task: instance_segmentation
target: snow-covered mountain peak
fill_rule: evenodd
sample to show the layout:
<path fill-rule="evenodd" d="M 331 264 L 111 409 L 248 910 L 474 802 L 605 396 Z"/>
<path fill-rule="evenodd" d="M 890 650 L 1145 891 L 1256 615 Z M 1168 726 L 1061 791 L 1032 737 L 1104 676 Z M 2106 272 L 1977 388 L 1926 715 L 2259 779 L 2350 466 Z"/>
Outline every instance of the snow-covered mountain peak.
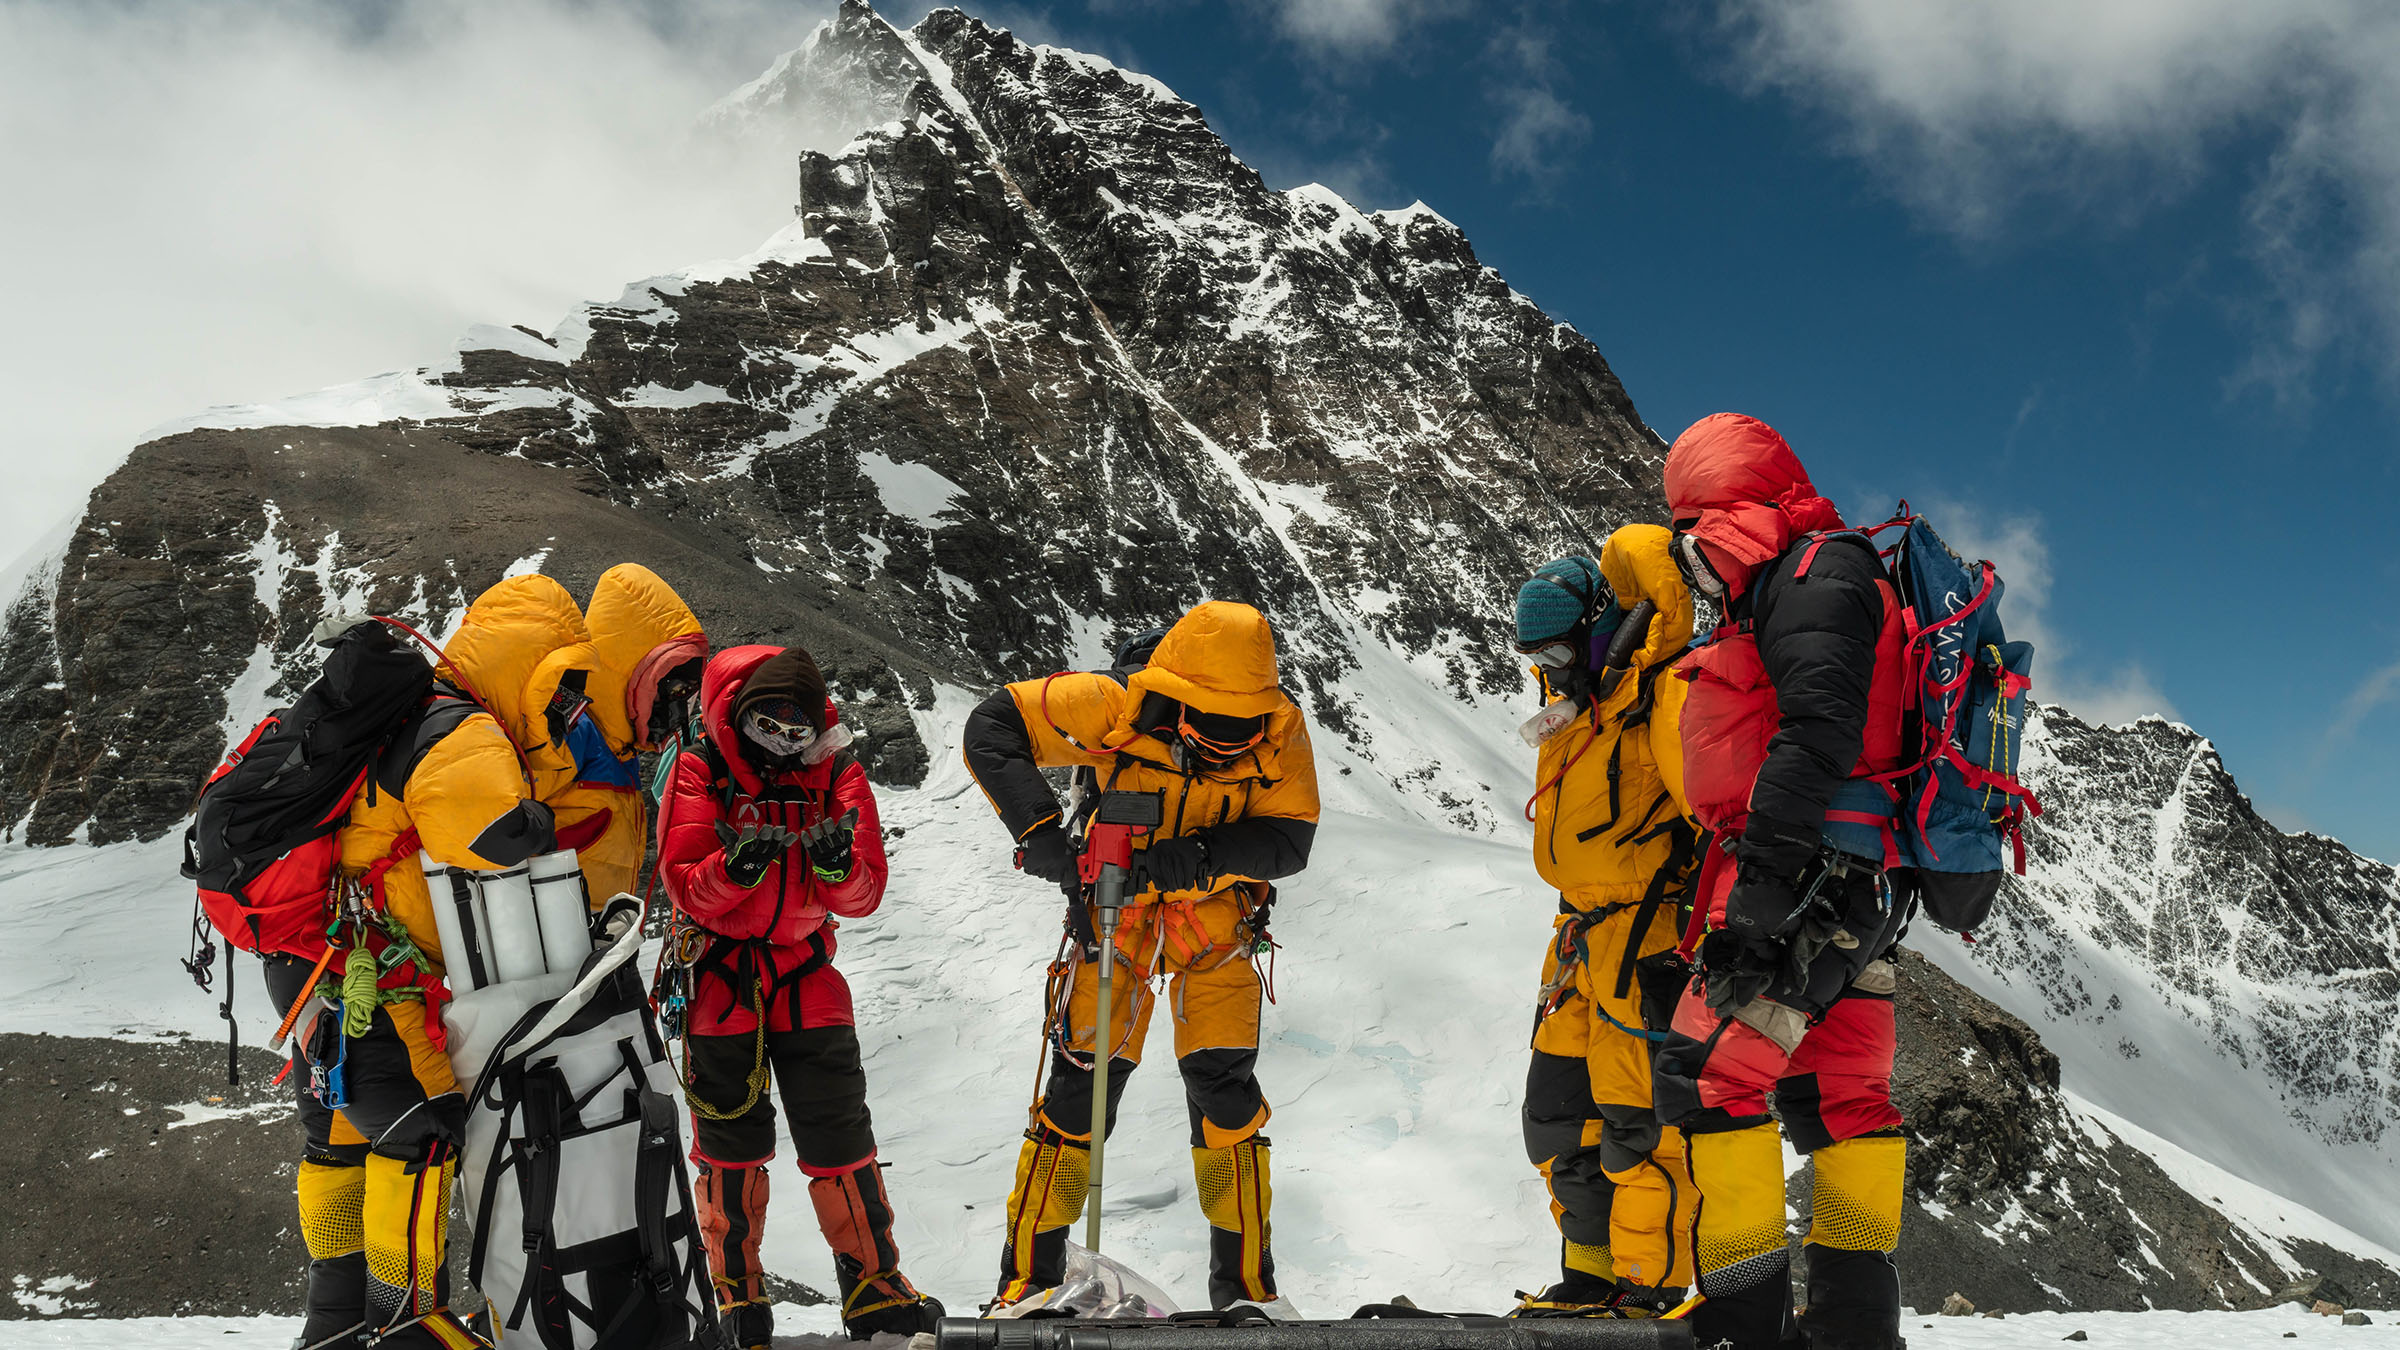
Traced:
<path fill-rule="evenodd" d="M 2400 1169 L 2400 1035 L 2387 1012 L 2400 997 L 2400 873 L 2320 836 L 2286 833 L 2259 815 L 2226 770 L 2212 743 L 2191 728 L 2156 717 L 2109 729 L 2044 706 L 2028 734 L 2025 773 L 2046 808 L 2028 832 L 2031 875 L 2004 891 L 2000 914 L 1973 949 L 1940 942 L 1929 948 L 1955 975 L 2024 1016 L 2064 1058 L 2086 1096 L 2217 1163 L 2252 1175 L 2383 1242 L 2400 1247 Z"/>
<path fill-rule="evenodd" d="M 1343 1043 L 1455 1065 L 1474 1098 L 1438 1104 L 1479 1144 L 1511 1130 L 1491 1029 L 1514 1019 L 1554 900 L 1529 880 L 1516 817 L 1532 766 L 1511 732 L 1531 695 L 1508 645 L 1507 598 L 1531 566 L 1659 513 L 1663 449 L 1594 345 L 1483 266 L 1462 230 L 1425 204 L 1367 214 L 1319 184 L 1273 191 L 1170 91 L 1099 59 L 1028 44 L 953 9 L 899 31 L 856 1 L 708 115 L 729 133 L 788 137 L 798 166 L 796 211 L 748 254 L 648 279 L 566 315 L 550 337 L 480 327 L 428 365 L 273 404 L 206 413 L 135 449 L 0 627 L 0 806 L 16 844 L 155 846 L 180 825 L 225 736 L 310 677 L 305 635 L 321 613 L 364 606 L 413 615 L 438 631 L 497 576 L 537 567 L 577 590 L 629 557 L 672 579 L 720 642 L 802 642 L 817 655 L 861 738 L 861 760 L 948 844 L 923 875 L 968 876 L 989 825 L 953 778 L 958 720 L 971 695 L 1007 679 L 1102 662 L 1116 639 L 1214 595 L 1257 603 L 1277 622 L 1287 685 L 1313 718 L 1329 810 L 1327 868 L 1306 882 L 1326 963 L 1385 962 L 1344 988 L 1390 1004 L 1392 1025 Z M 2225 1223 L 2097 1134 L 2062 1090 L 2393 1245 L 2399 891 L 2392 870 L 2259 822 L 2198 734 L 2162 721 L 2099 729 L 2050 709 L 2033 735 L 2027 771 L 2051 809 L 2033 831 L 2035 869 L 1976 949 L 1928 937 L 1929 952 L 2033 1028 L 1959 994 L 1914 1012 L 1927 1226 L 1978 1262 L 2037 1243 L 2010 1204 L 2044 1184 L 2051 1244 L 2085 1210 L 2116 1206 L 2081 1299 L 2222 1298 L 2302 1257 L 2226 1246 Z M 1398 1005 L 1430 935 L 1476 924 L 1482 985 L 1435 1024 Z M 1413 1087 L 1393 1116 L 1395 1175 L 1430 1124 Z M 2172 1209 L 2182 1245 L 2144 1261 L 2142 1229 Z M 1406 916 L 1362 948 L 1357 915 Z"/>
<path fill-rule="evenodd" d="M 846 0 L 836 15 L 811 32 L 800 46 L 778 57 L 760 76 L 725 97 L 701 115 L 702 129 L 736 137 L 772 136 L 800 149 L 836 150 L 861 130 L 906 116 L 926 73 L 898 32 L 867 5 Z"/>

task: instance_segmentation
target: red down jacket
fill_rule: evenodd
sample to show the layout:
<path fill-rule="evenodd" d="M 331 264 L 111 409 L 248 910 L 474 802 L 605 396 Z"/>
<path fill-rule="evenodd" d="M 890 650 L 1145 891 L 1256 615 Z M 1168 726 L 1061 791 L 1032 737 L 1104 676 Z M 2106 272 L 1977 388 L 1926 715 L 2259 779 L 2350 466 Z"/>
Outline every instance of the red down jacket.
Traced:
<path fill-rule="evenodd" d="M 678 755 L 660 812 L 659 874 L 668 894 L 684 914 L 713 938 L 696 969 L 689 1024 L 694 1035 L 729 1035 L 754 1031 L 753 999 L 763 991 L 771 1030 L 853 1023 L 848 985 L 833 967 L 835 917 L 864 917 L 878 909 L 889 877 L 876 801 L 863 769 L 847 754 L 766 780 L 743 752 L 732 721 L 735 703 L 749 677 L 782 649 L 752 645 L 723 650 L 707 664 L 702 682 L 703 719 L 714 757 L 695 746 Z M 857 809 L 852 865 L 846 879 L 832 883 L 817 875 L 797 846 L 771 867 L 757 886 L 744 888 L 727 876 L 718 825 L 779 824 L 794 830 Z M 824 703 L 827 728 L 839 720 L 830 698 Z"/>
<path fill-rule="evenodd" d="M 1905 636 L 1898 599 L 1873 548 L 1845 530 L 1834 505 L 1819 495 L 1785 440 L 1762 421 L 1719 413 L 1692 426 L 1672 446 L 1664 474 L 1670 510 L 1678 528 L 1699 537 L 1723 563 L 1732 595 L 1723 626 L 1679 661 L 1677 673 L 1692 685 L 1681 721 L 1687 796 L 1694 815 L 1721 835 L 1739 834 L 1741 862 L 1790 879 L 1815 852 L 1829 812 L 1888 820 L 1891 793 L 1873 780 L 1904 763 L 1903 712 L 1906 699 Z M 1707 903 L 1714 917 L 1732 876 L 1719 872 Z"/>

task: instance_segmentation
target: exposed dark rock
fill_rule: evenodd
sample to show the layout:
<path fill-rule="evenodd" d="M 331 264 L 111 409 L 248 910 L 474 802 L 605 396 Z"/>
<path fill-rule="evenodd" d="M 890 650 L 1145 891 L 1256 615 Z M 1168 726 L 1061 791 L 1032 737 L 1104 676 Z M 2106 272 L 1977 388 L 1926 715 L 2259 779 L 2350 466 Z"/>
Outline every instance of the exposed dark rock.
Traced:
<path fill-rule="evenodd" d="M 192 431 L 146 444 L 95 493 L 60 562 L 9 604 L 0 633 L 0 817 L 35 845 L 153 838 L 177 828 L 230 729 L 310 678 L 309 628 L 326 612 L 378 608 L 438 630 L 506 570 L 535 563 L 580 595 L 614 562 L 646 562 L 679 588 L 718 642 L 802 643 L 816 654 L 879 782 L 918 784 L 950 747 L 926 742 L 938 696 L 1102 659 L 1113 639 L 1211 596 L 1257 603 L 1276 620 L 1289 688 L 1358 772 L 1379 774 L 1433 821 L 1487 828 L 1493 792 L 1409 734 L 1408 712 L 1356 696 L 1359 669 L 1434 671 L 1456 698 L 1489 702 L 1524 688 L 1503 632 L 1504 598 L 1531 564 L 1658 513 L 1663 449 L 1594 345 L 1506 285 L 1451 223 L 1423 207 L 1363 214 L 1322 187 L 1271 191 L 1187 103 L 1098 59 L 1036 48 L 951 9 L 902 34 L 851 0 L 833 23 L 711 114 L 715 124 L 789 128 L 800 171 L 794 224 L 738 265 L 649 280 L 571 315 L 552 337 L 485 329 L 449 364 L 411 376 L 422 394 L 375 426 Z M 2036 876 L 2009 890 L 1982 954 L 2068 1018 L 2101 1024 L 2128 998 L 2185 997 L 2210 1010 L 2212 1045 L 2235 1062 L 2280 1065 L 2307 1127 L 2334 1141 L 2377 1140 L 2400 1108 L 2388 1009 L 2400 998 L 2400 888 L 2389 869 L 2259 821 L 2202 740 L 2159 722 L 2103 730 L 2046 712 L 2032 773 L 2051 810 L 2032 830 Z M 2140 1153 L 2069 1111 L 2058 1059 L 2027 1026 L 1909 958 L 1897 1088 L 1917 1132 L 1901 1270 L 1918 1307 L 1953 1289 L 2005 1309 L 2256 1304 L 2288 1278 L 2272 1257 Z M 2400 1300 L 2392 1271 L 2341 1252 L 2293 1244 L 2332 1289 L 2367 1300 Z M 2077 953 L 2098 945 L 2156 973 L 2162 992 L 2095 987 Z M 289 1273 L 209 1307 L 288 1306 Z M 287 1223 L 263 1198 L 228 1224 Z"/>
<path fill-rule="evenodd" d="M 2174 1100 L 2182 1115 L 2222 1115 L 2232 1122 L 2215 1143 L 2214 1159 L 2389 1246 L 2400 1188 L 2387 1161 L 2400 1117 L 2400 1039 L 2387 1012 L 2400 998 L 2400 872 L 2315 834 L 2287 834 L 2259 815 L 2205 737 L 2157 718 L 2118 728 L 2091 726 L 2058 707 L 2041 707 L 2027 739 L 2027 775 L 2047 809 L 2029 828 L 2030 875 L 2009 879 L 1983 941 L 1960 955 L 2012 990 L 2015 1005 L 2081 1073 L 2139 1087 L 2115 1103 L 2122 1115 L 2145 1099 Z M 2295 1142 L 2259 1157 L 2238 1141 L 2289 1129 Z"/>
<path fill-rule="evenodd" d="M 298 1231 L 293 1188 L 301 1141 L 290 1088 L 270 1085 L 280 1062 L 262 1050 L 243 1053 L 243 1086 L 227 1088 L 223 1046 L 185 1041 L 138 1043 L 97 1039 L 0 1034 L 0 1134 L 11 1141 L 14 1180 L 0 1230 L 13 1273 L 41 1281 L 73 1276 L 65 1313 L 114 1317 L 289 1313 L 300 1305 L 307 1256 Z M 465 1244 L 452 1245 L 454 1307 L 471 1314 L 482 1304 L 464 1278 Z M 22 1300 L 0 1301 L 0 1319 L 40 1316 Z"/>
<path fill-rule="evenodd" d="M 1915 952 L 1903 948 L 1898 1006 L 1900 1051 L 1892 1083 L 1912 1134 L 1908 1196 L 1899 1261 L 1906 1301 L 1929 1308 L 1947 1291 L 1962 1292 L 1979 1306 L 2024 1309 L 2258 1308 L 2296 1296 L 2276 1258 L 2220 1211 L 2175 1183 L 2150 1157 L 2096 1122 L 2078 1116 L 2059 1090 L 2059 1062 L 2028 1026 L 1965 989 Z M 2400 1294 L 2400 1272 L 2307 1243 L 2311 1250 L 2294 1253 L 2321 1270 L 2338 1269 L 2375 1290 Z"/>

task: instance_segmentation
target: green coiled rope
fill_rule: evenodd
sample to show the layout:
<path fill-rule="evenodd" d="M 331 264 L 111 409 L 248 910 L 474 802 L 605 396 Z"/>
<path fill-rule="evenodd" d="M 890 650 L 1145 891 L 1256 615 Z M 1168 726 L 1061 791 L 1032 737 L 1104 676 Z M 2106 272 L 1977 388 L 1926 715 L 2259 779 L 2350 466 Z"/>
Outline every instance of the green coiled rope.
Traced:
<path fill-rule="evenodd" d="M 345 1037 L 355 1039 L 365 1036 L 371 1028 L 373 1016 L 380 1003 L 377 986 L 379 965 L 374 955 L 361 947 L 353 947 L 347 952 L 341 986 L 343 1005 L 343 1030 Z"/>

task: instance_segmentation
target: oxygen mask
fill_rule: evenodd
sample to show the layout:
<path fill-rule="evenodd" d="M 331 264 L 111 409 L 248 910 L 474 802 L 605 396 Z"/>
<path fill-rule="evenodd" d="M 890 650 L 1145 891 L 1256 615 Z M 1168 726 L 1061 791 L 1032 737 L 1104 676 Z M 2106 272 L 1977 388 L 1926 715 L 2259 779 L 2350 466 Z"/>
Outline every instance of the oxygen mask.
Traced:
<path fill-rule="evenodd" d="M 1709 551 L 1696 535 L 1687 532 L 1675 534 L 1671 552 L 1678 569 L 1689 589 L 1722 607 L 1727 597 L 1728 585 L 1709 557 Z"/>
<path fill-rule="evenodd" d="M 690 718 L 692 702 L 699 689 L 697 676 L 670 675 L 659 682 L 650 704 L 648 725 L 645 730 L 649 745 L 662 746 L 685 730 Z"/>

